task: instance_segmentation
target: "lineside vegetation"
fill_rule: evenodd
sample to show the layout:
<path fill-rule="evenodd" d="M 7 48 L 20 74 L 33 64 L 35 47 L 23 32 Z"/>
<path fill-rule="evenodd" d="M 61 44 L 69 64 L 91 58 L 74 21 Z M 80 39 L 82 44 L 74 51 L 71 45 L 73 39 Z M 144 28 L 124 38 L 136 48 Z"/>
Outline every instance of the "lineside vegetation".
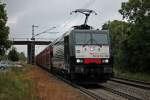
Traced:
<path fill-rule="evenodd" d="M 25 76 L 27 71 L 31 69 L 30 67 L 21 68 L 13 67 L 9 69 L 7 69 L 4 71 L 0 71 L 0 100 L 37 100 L 37 98 L 35 92 L 36 90 L 35 85 L 33 81 L 33 80 L 30 79 Z"/>
<path fill-rule="evenodd" d="M 150 72 L 150 0 L 128 0 L 128 2 L 123 2 L 122 5 L 121 9 L 119 11 L 120 13 L 123 17 L 124 21 L 121 21 L 115 20 L 104 24 L 103 27 L 106 28 L 106 27 L 110 30 L 112 41 L 113 52 L 114 60 L 114 66 L 120 70 L 124 71 L 128 71 L 131 73 L 144 73 L 149 74 Z"/>

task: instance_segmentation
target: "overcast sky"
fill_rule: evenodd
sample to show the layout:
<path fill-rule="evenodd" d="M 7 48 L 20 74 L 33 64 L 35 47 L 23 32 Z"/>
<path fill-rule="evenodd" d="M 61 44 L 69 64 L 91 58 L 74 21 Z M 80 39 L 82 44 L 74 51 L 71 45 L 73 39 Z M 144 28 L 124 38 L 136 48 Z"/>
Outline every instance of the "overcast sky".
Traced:
<path fill-rule="evenodd" d="M 73 25 L 77 25 L 83 23 L 84 19 L 83 20 L 84 16 L 79 14 L 78 15 L 72 14 L 74 15 L 70 15 L 70 12 L 76 9 L 82 8 L 86 8 L 94 10 L 99 14 L 97 16 L 93 15 L 90 16 L 88 24 L 93 26 L 96 28 L 101 28 L 101 25 L 108 21 L 109 20 L 115 20 L 113 19 L 121 20 L 122 16 L 118 13 L 118 11 L 121 7 L 121 2 L 124 2 L 128 0 L 2 0 L 7 4 L 6 7 L 8 16 L 8 20 L 7 24 L 10 28 L 10 37 L 13 38 L 30 38 L 31 36 L 32 31 L 31 27 L 33 24 L 39 26 L 39 27 L 35 29 L 35 34 L 36 34 L 50 28 L 51 27 L 56 26 L 57 28 L 51 31 L 57 31 L 62 32 L 67 29 Z M 61 35 L 61 33 L 53 34 L 48 33 L 39 36 L 36 38 L 55 38 Z M 16 46 L 19 51 L 22 51 L 26 53 L 26 47 L 24 46 Z M 38 46 L 37 46 L 37 47 L 36 54 L 37 53 L 44 47 Z"/>

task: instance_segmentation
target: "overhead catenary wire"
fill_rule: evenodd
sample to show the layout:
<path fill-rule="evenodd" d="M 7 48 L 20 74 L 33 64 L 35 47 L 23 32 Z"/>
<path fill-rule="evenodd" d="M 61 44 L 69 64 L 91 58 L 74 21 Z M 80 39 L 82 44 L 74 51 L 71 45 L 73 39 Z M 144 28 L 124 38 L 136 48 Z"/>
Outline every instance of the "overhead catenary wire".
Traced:
<path fill-rule="evenodd" d="M 96 0 L 89 0 L 83 7 L 81 7 L 82 9 L 86 9 L 88 8 L 95 3 Z M 72 20 L 70 20 L 72 18 L 72 16 L 68 18 L 65 22 L 66 24 L 63 25 L 63 27 L 66 27 Z M 78 17 L 79 14 L 77 14 L 74 17 L 75 20 Z M 70 21 L 69 21 L 70 20 Z"/>
<path fill-rule="evenodd" d="M 77 15 L 71 16 L 63 22 L 66 24 L 57 25 L 59 26 L 56 27 L 61 27 L 62 28 L 66 27 L 69 23 L 72 23 L 70 22 L 74 20 L 72 19 L 76 20 L 79 14 L 75 14 Z M 84 6 L 80 8 L 82 9 L 86 9 L 95 3 L 96 0 L 90 0 L 84 5 L 82 5 Z"/>
<path fill-rule="evenodd" d="M 62 29 L 66 27 L 67 25 L 68 27 L 68 23 L 69 24 L 74 20 L 76 20 L 79 14 L 76 14 L 76 15 L 68 17 L 63 23 L 64 24 L 58 25 L 56 25 L 55 28 L 51 29 L 52 27 L 45 30 L 37 34 L 39 35 L 45 33 L 60 33 L 58 32 L 48 32 L 55 29 L 62 28 Z M 84 6 L 80 8 L 84 9 L 87 9 L 88 8 L 95 3 L 96 0 L 88 0 L 89 1 L 85 3 L 87 4 L 82 5 Z M 36 36 L 37 36 L 37 35 L 36 34 Z"/>
<path fill-rule="evenodd" d="M 37 36 L 41 34 L 46 33 L 55 34 L 60 32 L 51 32 L 52 30 L 57 29 L 65 29 L 69 24 L 75 20 L 77 20 L 77 17 L 80 15 L 78 14 L 77 14 L 73 16 L 68 16 L 70 17 L 66 19 L 63 23 L 64 24 L 54 26 L 53 29 L 51 29 L 52 27 L 49 28 L 39 33 L 38 33 L 32 37 L 34 37 Z M 87 0 L 87 2 L 83 5 L 84 6 L 80 8 L 85 9 L 86 9 L 95 3 L 96 0 Z"/>
<path fill-rule="evenodd" d="M 50 28 L 43 31 L 34 35 L 32 38 L 41 34 L 48 33 L 59 33 L 57 32 L 47 32 L 50 31 L 56 28 L 54 25 L 54 27 L 50 27 Z"/>

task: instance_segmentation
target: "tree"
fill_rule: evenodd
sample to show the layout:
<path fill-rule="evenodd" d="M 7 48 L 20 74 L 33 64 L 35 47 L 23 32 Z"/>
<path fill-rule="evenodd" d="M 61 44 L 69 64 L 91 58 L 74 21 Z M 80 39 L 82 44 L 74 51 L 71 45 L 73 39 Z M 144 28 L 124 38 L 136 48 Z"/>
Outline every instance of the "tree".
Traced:
<path fill-rule="evenodd" d="M 19 54 L 19 60 L 26 61 L 26 58 L 24 53 L 22 52 L 17 54 Z"/>
<path fill-rule="evenodd" d="M 128 23 L 133 24 L 130 27 L 130 33 L 131 33 L 129 37 L 130 37 L 126 42 L 127 45 L 125 49 L 128 51 L 127 56 L 130 57 L 130 60 L 128 60 L 128 68 L 129 66 L 132 71 L 145 71 L 150 72 L 150 66 L 149 68 L 150 62 L 150 0 L 129 0 L 128 2 L 124 2 L 122 3 L 122 7 L 119 11 L 128 22 Z"/>
<path fill-rule="evenodd" d="M 12 50 L 9 51 L 8 55 L 8 59 L 12 61 L 18 61 L 19 59 L 19 55 L 17 51 L 16 52 L 16 48 L 13 47 Z"/>
<path fill-rule="evenodd" d="M 2 4 L 0 1 L 0 56 L 1 56 L 6 53 L 4 52 L 9 48 L 10 48 L 11 43 L 8 39 L 9 32 L 9 28 L 10 27 L 6 26 L 7 18 L 7 16 L 5 8 L 5 4 Z"/>
<path fill-rule="evenodd" d="M 104 23 L 102 26 L 102 30 L 108 30 L 108 28 L 109 30 L 108 23 Z"/>

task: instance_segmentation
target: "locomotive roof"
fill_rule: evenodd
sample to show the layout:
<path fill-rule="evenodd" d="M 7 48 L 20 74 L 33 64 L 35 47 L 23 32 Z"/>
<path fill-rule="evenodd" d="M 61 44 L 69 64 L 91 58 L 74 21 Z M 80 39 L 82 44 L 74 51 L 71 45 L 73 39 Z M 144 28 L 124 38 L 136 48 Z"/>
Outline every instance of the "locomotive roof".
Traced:
<path fill-rule="evenodd" d="M 72 33 L 81 32 L 86 32 L 84 33 L 88 32 L 92 33 L 92 32 L 96 33 L 107 34 L 108 32 L 108 30 L 102 30 L 96 29 L 88 30 L 90 29 L 85 30 L 84 28 L 84 30 L 78 29 L 75 29 L 68 31 L 63 34 L 63 35 L 59 37 L 50 44 L 51 45 L 52 45 L 60 41 L 63 41 L 64 37 Z"/>
<path fill-rule="evenodd" d="M 89 30 L 82 30 L 74 29 L 76 30 L 72 30 L 72 32 L 96 32 L 103 33 L 107 33 L 109 31 L 107 30 L 101 30 L 97 29 Z"/>

